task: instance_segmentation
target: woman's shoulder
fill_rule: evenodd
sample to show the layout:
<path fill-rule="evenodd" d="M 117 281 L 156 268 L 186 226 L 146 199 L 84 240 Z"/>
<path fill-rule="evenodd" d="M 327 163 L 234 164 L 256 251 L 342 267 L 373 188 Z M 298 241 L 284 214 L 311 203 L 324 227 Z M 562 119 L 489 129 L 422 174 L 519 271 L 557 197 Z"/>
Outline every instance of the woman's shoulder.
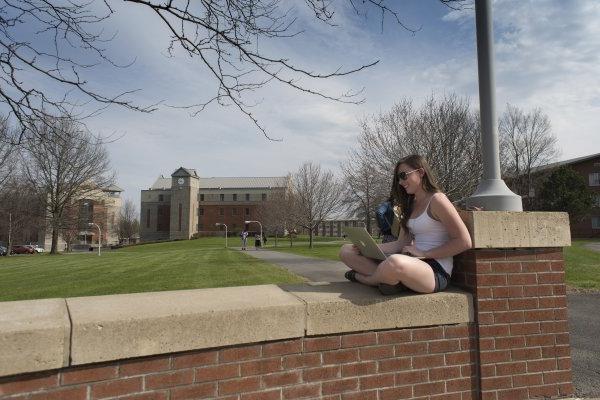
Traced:
<path fill-rule="evenodd" d="M 431 202 L 430 201 L 432 214 L 439 220 L 439 215 L 449 208 L 453 208 L 452 204 L 446 195 L 442 192 L 437 192 L 432 195 Z"/>
<path fill-rule="evenodd" d="M 432 195 L 431 202 L 432 204 L 436 204 L 434 203 L 440 204 L 444 203 L 445 204 L 450 203 L 450 201 L 446 195 L 442 192 L 436 192 Z"/>

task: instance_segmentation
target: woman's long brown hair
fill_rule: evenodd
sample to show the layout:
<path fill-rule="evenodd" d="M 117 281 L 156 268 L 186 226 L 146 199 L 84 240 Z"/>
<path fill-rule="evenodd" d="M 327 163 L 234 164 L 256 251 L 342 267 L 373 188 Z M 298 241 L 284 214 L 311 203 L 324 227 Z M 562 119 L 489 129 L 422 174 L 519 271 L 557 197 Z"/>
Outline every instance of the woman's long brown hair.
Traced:
<path fill-rule="evenodd" d="M 398 176 L 399 165 L 404 164 L 410 166 L 413 170 L 422 169 L 424 173 L 421 184 L 423 189 L 427 192 L 434 193 L 442 191 L 438 184 L 435 176 L 428 162 L 421 155 L 409 155 L 399 160 L 396 165 L 394 170 L 393 183 L 390 196 L 394 204 L 401 206 L 401 215 L 400 222 L 403 229 L 407 232 L 408 230 L 407 224 L 413 209 L 414 201 L 414 195 L 409 195 L 403 187 L 399 184 L 400 180 Z"/>

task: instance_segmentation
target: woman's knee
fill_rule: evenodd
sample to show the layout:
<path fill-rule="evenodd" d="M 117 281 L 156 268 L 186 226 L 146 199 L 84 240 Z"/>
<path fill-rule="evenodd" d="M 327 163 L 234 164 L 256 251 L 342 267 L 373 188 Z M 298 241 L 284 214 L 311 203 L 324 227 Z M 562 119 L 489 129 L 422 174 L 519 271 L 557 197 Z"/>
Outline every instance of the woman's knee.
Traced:
<path fill-rule="evenodd" d="M 339 257 L 342 261 L 346 261 L 351 256 L 353 252 L 352 245 L 348 244 L 344 244 L 341 248 L 339 253 Z"/>
<path fill-rule="evenodd" d="M 402 255 L 393 255 L 388 257 L 385 263 L 381 266 L 383 278 L 387 281 L 384 283 L 388 283 L 389 280 L 391 284 L 401 281 L 405 278 L 407 274 L 407 270 L 405 261 Z"/>

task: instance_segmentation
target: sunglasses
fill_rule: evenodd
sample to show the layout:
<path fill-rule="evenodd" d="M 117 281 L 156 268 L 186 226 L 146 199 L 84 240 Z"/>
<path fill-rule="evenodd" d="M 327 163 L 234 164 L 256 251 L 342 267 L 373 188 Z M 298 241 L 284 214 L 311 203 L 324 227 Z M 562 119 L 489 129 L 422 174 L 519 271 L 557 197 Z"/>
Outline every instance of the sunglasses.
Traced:
<path fill-rule="evenodd" d="M 398 179 L 403 181 L 406 180 L 408 177 L 408 175 L 414 172 L 421 170 L 423 168 L 420 168 L 406 172 L 400 171 L 402 172 L 397 172 Z"/>

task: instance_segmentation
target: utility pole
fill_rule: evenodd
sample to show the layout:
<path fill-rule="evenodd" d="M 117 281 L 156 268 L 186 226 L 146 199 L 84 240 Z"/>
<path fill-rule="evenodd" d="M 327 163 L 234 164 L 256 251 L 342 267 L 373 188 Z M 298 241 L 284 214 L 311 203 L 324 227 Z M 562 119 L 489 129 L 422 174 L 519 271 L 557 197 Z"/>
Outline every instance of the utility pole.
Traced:
<path fill-rule="evenodd" d="M 468 207 L 478 207 L 486 211 L 522 211 L 522 202 L 521 197 L 511 191 L 502 179 L 500 172 L 499 149 L 498 129 L 495 106 L 495 87 L 493 37 L 493 24 L 491 0 L 475 0 L 476 22 L 478 70 L 479 80 L 479 90 L 483 168 L 483 176 L 475 192 L 466 201 Z"/>

